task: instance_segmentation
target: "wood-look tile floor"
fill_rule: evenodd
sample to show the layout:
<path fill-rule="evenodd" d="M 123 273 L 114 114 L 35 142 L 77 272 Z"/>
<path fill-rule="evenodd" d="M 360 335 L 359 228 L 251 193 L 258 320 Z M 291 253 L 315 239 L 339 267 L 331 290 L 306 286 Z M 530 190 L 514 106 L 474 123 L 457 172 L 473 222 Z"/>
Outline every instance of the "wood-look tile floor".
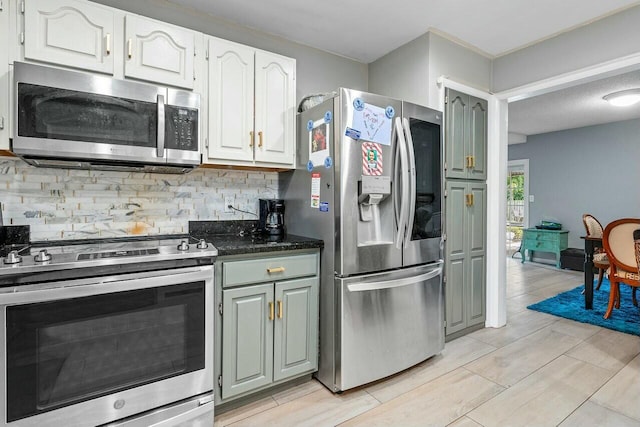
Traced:
<path fill-rule="evenodd" d="M 215 426 L 451 426 L 461 427 L 484 426 L 640 426 L 640 337 L 629 335 L 528 310 L 526 306 L 577 286 L 583 282 L 581 273 L 507 259 L 507 326 L 497 329 L 486 328 L 447 343 L 442 353 L 404 372 L 366 386 L 339 394 L 333 394 L 314 380 L 216 416 Z"/>

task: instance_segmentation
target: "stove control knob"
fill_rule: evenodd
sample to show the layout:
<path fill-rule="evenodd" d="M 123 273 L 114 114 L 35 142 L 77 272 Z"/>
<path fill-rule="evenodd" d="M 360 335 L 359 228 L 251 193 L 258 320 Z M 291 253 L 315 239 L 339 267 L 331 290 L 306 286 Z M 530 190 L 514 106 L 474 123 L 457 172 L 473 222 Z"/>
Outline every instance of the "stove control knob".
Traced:
<path fill-rule="evenodd" d="M 208 248 L 208 244 L 204 239 L 200 239 L 197 245 L 197 248 L 200 249 L 206 249 Z"/>
<path fill-rule="evenodd" d="M 181 251 L 187 251 L 189 250 L 189 246 L 186 241 L 183 240 L 177 247 L 178 250 Z"/>
<path fill-rule="evenodd" d="M 7 264 L 17 264 L 22 262 L 22 256 L 17 253 L 19 252 L 14 250 L 9 252 L 4 259 L 4 263 Z"/>
<path fill-rule="evenodd" d="M 39 252 L 34 258 L 35 262 L 41 263 L 50 261 L 52 259 L 52 255 L 48 253 L 46 249 L 43 249 L 39 251 Z"/>

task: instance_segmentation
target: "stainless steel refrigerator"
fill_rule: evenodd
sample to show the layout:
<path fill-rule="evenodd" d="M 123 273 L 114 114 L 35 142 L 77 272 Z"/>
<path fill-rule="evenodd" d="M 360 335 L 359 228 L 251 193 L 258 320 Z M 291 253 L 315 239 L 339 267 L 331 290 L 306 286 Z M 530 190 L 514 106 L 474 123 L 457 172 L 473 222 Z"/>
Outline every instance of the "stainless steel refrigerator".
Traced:
<path fill-rule="evenodd" d="M 343 391 L 394 374 L 439 353 L 444 348 L 444 301 L 442 283 L 442 209 L 443 205 L 442 158 L 442 114 L 435 110 L 382 96 L 342 88 L 335 96 L 299 114 L 296 169 L 285 176 L 282 183 L 287 206 L 285 220 L 287 232 L 322 239 L 324 243 L 321 260 L 319 370 L 316 377 L 332 391 Z"/>

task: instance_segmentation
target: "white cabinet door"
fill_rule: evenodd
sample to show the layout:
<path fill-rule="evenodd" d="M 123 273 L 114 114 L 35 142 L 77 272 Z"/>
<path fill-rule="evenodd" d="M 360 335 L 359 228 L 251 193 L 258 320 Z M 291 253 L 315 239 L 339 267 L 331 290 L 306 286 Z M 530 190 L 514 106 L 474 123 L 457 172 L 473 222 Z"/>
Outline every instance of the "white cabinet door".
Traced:
<path fill-rule="evenodd" d="M 114 72 L 113 52 L 114 42 L 114 28 L 115 16 L 111 10 L 89 2 L 70 0 L 30 0 L 25 2 L 25 59 L 41 61 L 110 74 Z"/>
<path fill-rule="evenodd" d="M 0 150 L 9 150 L 9 89 L 10 85 L 9 62 L 9 5 L 0 9 L 0 43 L 4 43 L 0 49 Z"/>
<path fill-rule="evenodd" d="M 295 60 L 278 55 L 262 51 L 256 51 L 255 60 L 255 123 L 256 141 L 255 158 L 256 162 L 263 162 L 276 163 L 293 167 L 295 152 Z"/>
<path fill-rule="evenodd" d="M 205 157 L 214 160 L 235 160 L 253 162 L 253 145 L 255 140 L 253 117 L 254 77 L 254 49 L 246 46 L 219 39 L 209 39 L 209 147 Z"/>
<path fill-rule="evenodd" d="M 192 89 L 194 84 L 194 55 L 195 35 L 193 31 L 157 21 L 133 15 L 127 15 L 125 19 L 125 76 L 184 88 Z"/>

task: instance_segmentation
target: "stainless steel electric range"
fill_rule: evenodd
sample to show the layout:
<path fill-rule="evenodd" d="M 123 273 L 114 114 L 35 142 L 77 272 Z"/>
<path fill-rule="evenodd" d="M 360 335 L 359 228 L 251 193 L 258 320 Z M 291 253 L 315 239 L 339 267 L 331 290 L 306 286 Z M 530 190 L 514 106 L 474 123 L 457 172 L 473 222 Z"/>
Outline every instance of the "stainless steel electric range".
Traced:
<path fill-rule="evenodd" d="M 0 260 L 0 341 L 3 349 L 0 353 L 0 387 L 5 398 L 0 400 L 0 424 L 11 426 L 206 426 L 213 426 L 213 264 L 218 251 L 211 243 L 183 238 L 99 241 L 79 244 L 50 245 L 45 243 L 23 248 L 14 248 Z"/>

